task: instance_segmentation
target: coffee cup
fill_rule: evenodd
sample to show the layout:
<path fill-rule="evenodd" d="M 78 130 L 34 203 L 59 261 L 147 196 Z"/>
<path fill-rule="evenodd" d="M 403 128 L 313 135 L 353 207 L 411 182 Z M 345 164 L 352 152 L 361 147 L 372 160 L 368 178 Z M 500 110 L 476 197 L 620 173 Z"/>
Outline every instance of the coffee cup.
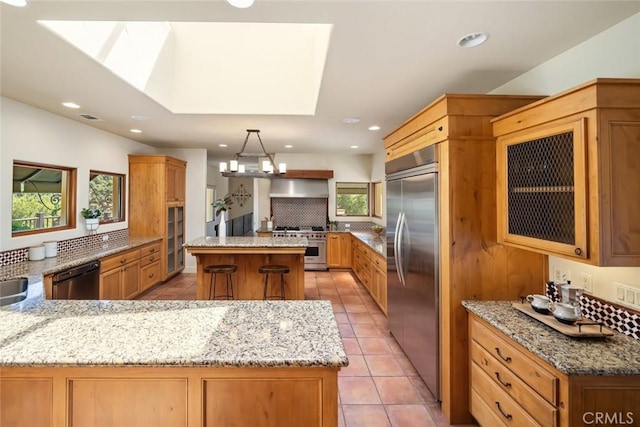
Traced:
<path fill-rule="evenodd" d="M 537 294 L 533 294 L 526 297 L 527 301 L 530 302 L 531 306 L 536 312 L 544 314 L 550 314 L 549 306 L 551 301 L 547 296 Z"/>
<path fill-rule="evenodd" d="M 571 304 L 561 303 L 553 303 L 548 307 L 552 312 L 554 317 L 559 321 L 563 323 L 571 325 L 577 321 L 579 316 L 576 311 L 576 307 Z"/>

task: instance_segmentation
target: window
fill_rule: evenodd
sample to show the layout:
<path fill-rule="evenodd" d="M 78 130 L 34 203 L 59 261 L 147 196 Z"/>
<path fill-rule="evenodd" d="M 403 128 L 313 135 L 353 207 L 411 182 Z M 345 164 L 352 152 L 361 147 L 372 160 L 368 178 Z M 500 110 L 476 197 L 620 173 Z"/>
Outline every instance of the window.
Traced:
<path fill-rule="evenodd" d="M 369 216 L 369 183 L 336 183 L 336 216 Z"/>
<path fill-rule="evenodd" d="M 12 236 L 32 234 L 75 228 L 75 219 L 76 169 L 58 166 L 37 164 L 18 161 L 14 161 L 13 167 L 12 190 Z"/>
<path fill-rule="evenodd" d="M 106 172 L 94 171 L 90 171 L 89 190 L 88 196 L 89 200 L 89 208 L 100 209 L 103 214 L 99 223 L 119 222 L 124 220 L 125 180 L 125 175 Z"/>
<path fill-rule="evenodd" d="M 383 201 L 382 188 L 382 182 L 373 182 L 372 185 L 372 200 L 373 198 L 372 205 L 373 203 L 372 210 L 372 217 L 382 218 Z"/>

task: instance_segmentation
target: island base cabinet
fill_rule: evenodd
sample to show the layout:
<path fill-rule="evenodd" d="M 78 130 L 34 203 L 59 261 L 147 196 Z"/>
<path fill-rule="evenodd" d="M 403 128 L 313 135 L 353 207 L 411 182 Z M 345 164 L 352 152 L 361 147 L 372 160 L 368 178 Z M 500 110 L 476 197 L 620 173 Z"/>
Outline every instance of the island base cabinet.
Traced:
<path fill-rule="evenodd" d="M 338 368 L 328 367 L 243 368 L 235 367 L 132 367 L 114 366 L 107 367 L 3 367 L 0 382 L 0 425 L 15 427 L 112 427 L 135 426 L 173 427 L 232 426 L 271 427 L 290 426 L 321 427 L 338 427 Z"/>
<path fill-rule="evenodd" d="M 281 426 L 284 419 L 290 420 L 286 425 L 297 426 L 316 426 L 321 425 L 322 415 L 322 397 L 319 393 L 322 389 L 318 379 L 300 379 L 288 381 L 284 381 L 274 378 L 261 380 L 249 379 L 218 379 L 205 381 L 205 405 L 204 426 L 211 427 L 226 425 L 233 426 L 274 427 Z"/>
<path fill-rule="evenodd" d="M 16 378 L 6 379 L 4 378 L 0 380 L 0 426 L 17 426 L 40 427 L 47 427 L 51 426 L 52 418 L 52 380 L 49 378 Z"/>

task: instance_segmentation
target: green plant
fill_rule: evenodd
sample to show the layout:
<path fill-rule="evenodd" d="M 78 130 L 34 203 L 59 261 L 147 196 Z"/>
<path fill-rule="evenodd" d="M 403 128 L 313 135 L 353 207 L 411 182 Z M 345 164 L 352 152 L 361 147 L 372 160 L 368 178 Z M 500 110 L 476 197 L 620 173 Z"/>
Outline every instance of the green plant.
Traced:
<path fill-rule="evenodd" d="M 220 212 L 230 210 L 233 203 L 229 194 L 225 195 L 223 199 L 218 199 L 214 202 L 212 204 L 213 208 L 214 206 L 216 216 L 219 216 Z"/>
<path fill-rule="evenodd" d="M 82 217 L 86 219 L 92 219 L 99 218 L 102 216 L 102 212 L 100 209 L 94 208 L 83 208 L 80 213 L 81 213 Z"/>

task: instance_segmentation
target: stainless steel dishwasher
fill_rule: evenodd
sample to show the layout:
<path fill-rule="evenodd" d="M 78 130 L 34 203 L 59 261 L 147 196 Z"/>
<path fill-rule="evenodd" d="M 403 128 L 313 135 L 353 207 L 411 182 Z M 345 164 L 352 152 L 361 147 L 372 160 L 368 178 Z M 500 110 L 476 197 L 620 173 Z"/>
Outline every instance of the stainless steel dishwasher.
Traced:
<path fill-rule="evenodd" d="M 99 299 L 99 274 L 100 262 L 94 261 L 58 273 L 53 276 L 52 289 L 52 299 L 84 300 L 95 299 Z"/>

